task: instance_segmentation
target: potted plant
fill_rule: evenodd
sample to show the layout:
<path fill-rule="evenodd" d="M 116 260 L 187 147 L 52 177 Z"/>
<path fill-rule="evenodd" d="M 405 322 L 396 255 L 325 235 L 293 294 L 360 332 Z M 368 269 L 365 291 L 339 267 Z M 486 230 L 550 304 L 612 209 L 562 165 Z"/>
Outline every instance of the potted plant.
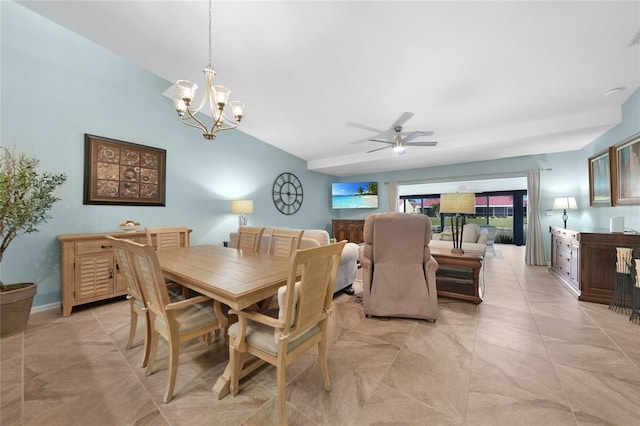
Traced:
<path fill-rule="evenodd" d="M 21 153 L 17 153 L 5 147 L 0 147 L 0 263 L 5 251 L 17 236 L 38 231 L 38 226 L 51 218 L 49 211 L 58 199 L 53 194 L 56 188 L 66 181 L 66 174 L 38 173 L 36 168 L 40 160 Z M 36 292 L 36 283 L 23 283 L 4 285 L 0 279 L 0 336 L 5 336 L 22 331 L 26 328 L 33 299 Z"/>

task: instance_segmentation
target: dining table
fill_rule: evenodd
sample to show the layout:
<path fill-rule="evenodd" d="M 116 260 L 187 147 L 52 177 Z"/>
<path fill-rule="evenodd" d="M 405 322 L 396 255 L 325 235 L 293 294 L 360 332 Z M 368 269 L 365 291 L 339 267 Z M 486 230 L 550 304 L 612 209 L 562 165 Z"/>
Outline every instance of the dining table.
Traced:
<path fill-rule="evenodd" d="M 206 296 L 211 297 L 214 301 L 214 309 L 221 323 L 221 327 L 226 329 L 229 324 L 228 311 L 224 306 L 238 310 L 242 310 L 269 299 L 277 293 L 279 287 L 286 284 L 289 273 L 290 258 L 262 253 L 257 253 L 214 245 L 199 245 L 186 247 L 159 250 L 157 254 L 161 268 L 166 278 Z M 228 394 L 231 375 L 230 368 L 228 364 L 223 373 L 214 384 L 213 391 L 219 399 Z M 255 366 L 246 369 L 247 373 L 254 370 L 260 365 L 257 361 Z"/>

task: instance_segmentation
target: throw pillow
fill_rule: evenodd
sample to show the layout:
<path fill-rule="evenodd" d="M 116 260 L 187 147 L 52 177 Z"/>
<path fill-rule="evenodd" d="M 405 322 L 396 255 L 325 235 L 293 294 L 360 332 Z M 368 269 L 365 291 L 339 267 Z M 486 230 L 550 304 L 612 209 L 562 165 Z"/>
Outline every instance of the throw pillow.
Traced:
<path fill-rule="evenodd" d="M 470 225 L 466 225 L 464 226 L 463 237 L 463 242 L 474 243 L 478 240 L 478 230 L 476 226 Z"/>

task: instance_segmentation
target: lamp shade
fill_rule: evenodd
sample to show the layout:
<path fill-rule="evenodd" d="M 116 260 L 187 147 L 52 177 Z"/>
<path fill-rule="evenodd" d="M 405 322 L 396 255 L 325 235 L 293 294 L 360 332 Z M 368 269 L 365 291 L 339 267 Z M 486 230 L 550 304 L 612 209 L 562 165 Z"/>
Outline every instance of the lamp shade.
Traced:
<path fill-rule="evenodd" d="M 573 210 L 577 209 L 577 205 L 575 197 L 570 197 L 567 196 L 563 197 L 558 197 L 554 199 L 553 208 L 555 210 Z"/>
<path fill-rule="evenodd" d="M 253 214 L 253 200 L 233 200 L 231 203 L 231 213 L 236 214 Z"/>
<path fill-rule="evenodd" d="M 440 201 L 440 213 L 466 213 L 468 214 L 475 213 L 475 193 L 449 193 L 445 194 L 441 194 Z"/>

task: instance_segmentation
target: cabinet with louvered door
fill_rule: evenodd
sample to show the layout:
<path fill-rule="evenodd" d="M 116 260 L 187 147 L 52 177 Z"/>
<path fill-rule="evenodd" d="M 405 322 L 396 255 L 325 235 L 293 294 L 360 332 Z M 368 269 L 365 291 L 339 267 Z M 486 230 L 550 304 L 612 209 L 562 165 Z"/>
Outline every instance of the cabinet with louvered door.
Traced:
<path fill-rule="evenodd" d="M 62 287 L 62 304 L 63 316 L 69 316 L 73 307 L 79 305 L 125 295 L 127 291 L 127 283 L 124 277 L 120 274 L 111 242 L 105 238 L 108 234 L 118 238 L 125 238 L 140 242 L 145 242 L 145 234 L 141 232 L 129 233 L 114 232 L 112 233 L 90 234 L 71 234 L 57 236 L 61 244 L 62 257 L 61 271 Z"/>
<path fill-rule="evenodd" d="M 75 268 L 75 279 L 74 298 L 77 300 L 89 299 L 107 294 L 113 294 L 115 282 L 114 269 L 114 259 L 113 252 L 109 254 L 101 254 L 93 256 L 80 256 L 76 257 Z"/>

